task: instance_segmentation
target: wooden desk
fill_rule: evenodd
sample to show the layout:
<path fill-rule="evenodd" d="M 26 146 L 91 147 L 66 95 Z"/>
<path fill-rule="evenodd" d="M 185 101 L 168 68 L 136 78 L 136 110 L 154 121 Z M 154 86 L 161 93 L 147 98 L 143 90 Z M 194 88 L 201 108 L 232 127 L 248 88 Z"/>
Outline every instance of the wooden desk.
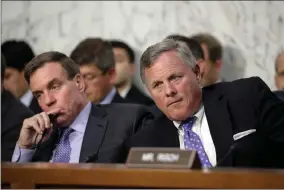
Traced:
<path fill-rule="evenodd" d="M 109 164 L 105 165 L 99 164 L 61 164 L 39 163 L 20 164 L 2 163 L 2 184 L 5 183 L 11 184 L 11 188 L 22 188 L 20 189 L 28 188 L 32 189 L 44 185 L 52 185 L 58 188 L 63 187 L 60 185 L 67 185 L 67 187 L 97 187 L 101 188 L 105 187 L 110 188 L 196 188 L 284 188 L 284 170 L 268 170 L 224 169 L 202 170 L 176 169 L 156 169 L 128 168 L 124 165 L 115 165 Z"/>

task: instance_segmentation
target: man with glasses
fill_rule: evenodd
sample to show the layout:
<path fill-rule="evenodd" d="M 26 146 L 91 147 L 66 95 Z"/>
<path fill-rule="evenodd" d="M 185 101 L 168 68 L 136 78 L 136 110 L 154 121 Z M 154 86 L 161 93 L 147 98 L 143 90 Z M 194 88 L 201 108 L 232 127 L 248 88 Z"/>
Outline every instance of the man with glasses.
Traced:
<path fill-rule="evenodd" d="M 115 67 L 115 63 L 111 44 L 99 38 L 87 38 L 78 44 L 71 54 L 70 56 L 80 67 L 80 72 L 82 75 L 87 86 L 86 91 L 88 97 L 91 102 L 98 104 L 121 103 L 128 102 L 120 96 L 117 92 L 114 86 L 116 77 Z"/>

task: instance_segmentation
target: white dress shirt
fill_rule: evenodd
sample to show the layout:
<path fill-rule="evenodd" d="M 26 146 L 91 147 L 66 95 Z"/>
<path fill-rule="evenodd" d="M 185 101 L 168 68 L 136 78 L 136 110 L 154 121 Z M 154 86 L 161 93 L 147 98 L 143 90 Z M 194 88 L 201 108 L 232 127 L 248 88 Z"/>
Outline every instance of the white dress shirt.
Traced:
<path fill-rule="evenodd" d="M 28 90 L 20 99 L 21 102 L 27 107 L 29 107 L 33 98 L 33 94 L 32 94 L 31 90 Z"/>
<path fill-rule="evenodd" d="M 119 93 L 122 98 L 126 98 L 127 95 L 131 88 L 131 84 L 127 86 Z"/>
<path fill-rule="evenodd" d="M 204 108 L 203 104 L 198 111 L 194 116 L 198 117 L 197 118 L 194 123 L 192 129 L 192 131 L 196 133 L 199 137 L 201 141 L 205 151 L 212 166 L 216 166 L 216 152 L 212 137 L 210 132 L 209 127 L 204 109 Z M 182 126 L 180 124 L 182 123 L 178 121 L 173 121 L 173 122 L 176 128 L 177 127 L 179 135 L 180 148 L 184 150 L 185 149 L 184 142 L 184 130 Z"/>
<path fill-rule="evenodd" d="M 69 163 L 79 163 L 80 153 L 84 135 L 88 120 L 91 110 L 92 104 L 89 102 L 76 118 L 73 122 L 69 127 L 73 129 L 74 131 L 69 135 L 69 139 L 71 148 L 70 160 Z M 35 151 L 35 149 L 21 149 L 17 143 L 12 157 L 12 162 L 18 162 L 22 163 L 23 162 L 30 162 Z M 53 160 L 55 148 L 51 159 L 50 162 L 54 161 Z"/>

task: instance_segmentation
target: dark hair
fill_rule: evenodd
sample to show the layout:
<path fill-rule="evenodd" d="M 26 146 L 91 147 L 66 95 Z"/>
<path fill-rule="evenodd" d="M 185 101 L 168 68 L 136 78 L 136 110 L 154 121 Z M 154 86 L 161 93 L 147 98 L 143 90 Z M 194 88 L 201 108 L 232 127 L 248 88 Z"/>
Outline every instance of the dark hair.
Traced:
<path fill-rule="evenodd" d="M 5 57 L 7 67 L 12 67 L 18 70 L 18 71 L 22 71 L 27 63 L 33 59 L 34 57 L 35 56 L 33 51 L 27 42 L 23 41 L 10 40 L 5 42 L 1 45 L 1 50 Z"/>
<path fill-rule="evenodd" d="M 78 65 L 70 58 L 64 54 L 60 52 L 52 51 L 48 52 L 46 52 L 39 55 L 33 58 L 26 66 L 24 72 L 25 79 L 26 79 L 29 84 L 30 82 L 30 76 L 38 69 L 42 67 L 46 64 L 51 62 L 55 62 L 59 64 L 63 67 L 67 74 L 69 80 L 73 79 L 76 75 L 80 73 L 80 70 Z"/>
<path fill-rule="evenodd" d="M 97 66 L 104 74 L 110 70 L 110 69 L 115 67 L 114 55 L 113 54 L 112 48 L 110 43 L 99 38 L 87 38 L 78 44 L 72 52 L 70 56 L 75 62 L 76 63 L 81 66 L 82 65 L 93 64 Z"/>
<path fill-rule="evenodd" d="M 135 63 L 135 55 L 133 50 L 129 45 L 124 42 L 117 40 L 110 40 L 110 42 L 113 48 L 120 48 L 125 49 L 127 53 L 129 58 L 129 62 L 131 63 Z"/>
<path fill-rule="evenodd" d="M 206 44 L 208 48 L 208 52 L 209 58 L 214 64 L 217 60 L 221 60 L 222 58 L 222 48 L 221 44 L 218 39 L 211 35 L 206 33 L 199 33 L 201 34 L 196 34 L 190 37 L 192 39 L 194 39 L 200 43 L 198 44 Z"/>
<path fill-rule="evenodd" d="M 181 41 L 187 44 L 187 45 L 191 51 L 193 55 L 197 60 L 200 59 L 204 59 L 204 54 L 201 46 L 195 39 L 191 39 L 185 36 L 180 35 L 176 34 L 172 34 L 174 35 L 170 35 L 165 38 L 167 39 L 171 39 Z"/>
<path fill-rule="evenodd" d="M 1 55 L 1 81 L 3 81 L 4 77 L 4 75 L 6 67 L 6 61 L 4 56 L 2 52 Z"/>

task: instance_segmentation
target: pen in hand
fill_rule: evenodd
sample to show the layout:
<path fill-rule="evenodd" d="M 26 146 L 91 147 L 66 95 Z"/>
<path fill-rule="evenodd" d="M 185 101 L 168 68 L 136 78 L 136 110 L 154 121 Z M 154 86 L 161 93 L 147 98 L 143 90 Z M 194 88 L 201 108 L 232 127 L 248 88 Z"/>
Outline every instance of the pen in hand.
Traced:
<path fill-rule="evenodd" d="M 55 120 L 59 115 L 60 114 L 50 114 L 48 115 L 51 123 L 53 123 Z M 36 145 L 36 148 L 41 144 L 44 137 L 48 131 L 47 129 L 45 130 L 44 131 L 42 135 L 42 138 L 40 140 Z M 36 138 L 35 142 L 37 142 L 37 137 L 38 139 L 39 133 Z"/>

